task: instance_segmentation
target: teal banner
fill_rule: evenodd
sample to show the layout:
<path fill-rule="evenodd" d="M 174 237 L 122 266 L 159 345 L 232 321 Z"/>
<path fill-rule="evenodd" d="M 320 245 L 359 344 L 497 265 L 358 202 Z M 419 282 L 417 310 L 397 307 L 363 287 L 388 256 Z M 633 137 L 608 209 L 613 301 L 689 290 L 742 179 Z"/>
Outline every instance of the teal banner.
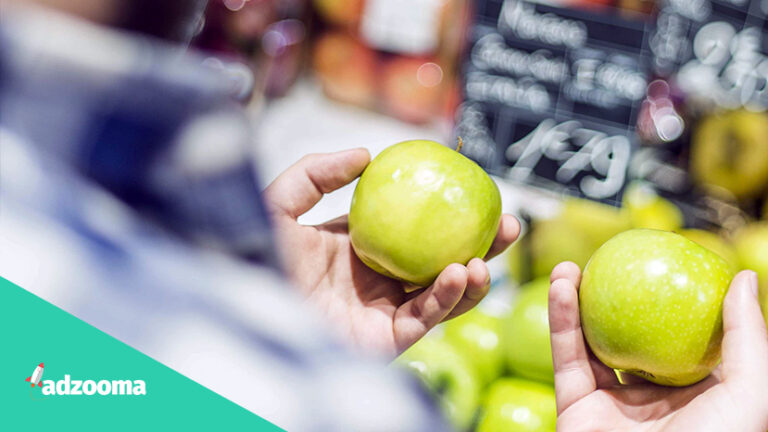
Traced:
<path fill-rule="evenodd" d="M 0 359 L 0 431 L 54 430 L 59 431 L 187 430 L 224 430 L 281 431 L 278 427 L 62 310 L 0 277 L 0 332 L 2 344 Z"/>

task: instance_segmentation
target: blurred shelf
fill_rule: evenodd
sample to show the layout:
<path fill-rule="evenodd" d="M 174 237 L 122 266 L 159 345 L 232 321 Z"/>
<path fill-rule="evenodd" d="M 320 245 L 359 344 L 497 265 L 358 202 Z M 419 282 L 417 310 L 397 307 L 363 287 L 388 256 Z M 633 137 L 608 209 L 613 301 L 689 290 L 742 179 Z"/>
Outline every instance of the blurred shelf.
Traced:
<path fill-rule="evenodd" d="M 321 89 L 314 81 L 306 79 L 299 82 L 286 97 L 275 101 L 259 112 L 254 112 L 257 142 L 255 152 L 263 186 L 268 184 L 280 173 L 303 156 L 310 153 L 338 151 L 358 147 L 366 147 L 374 156 L 393 143 L 411 139 L 429 139 L 444 143 L 451 139 L 451 130 L 444 126 L 436 125 L 420 126 L 407 123 L 377 113 L 332 101 L 324 97 Z M 557 202 L 533 189 L 523 187 L 495 178 L 502 194 L 504 211 L 516 213 L 522 205 L 530 212 L 539 215 L 553 214 Z M 326 197 L 312 210 L 300 218 L 301 222 L 307 224 L 321 223 L 347 213 L 355 182 Z"/>
<path fill-rule="evenodd" d="M 410 124 L 373 112 L 327 99 L 314 81 L 306 79 L 299 82 L 286 97 L 272 102 L 256 116 L 256 156 L 262 182 L 265 185 L 272 181 L 277 175 L 306 154 L 322 152 L 332 152 L 364 146 L 374 156 L 393 143 L 411 139 L 428 139 L 444 143 L 452 133 L 448 128 L 433 125 L 421 126 Z M 314 224 L 324 222 L 347 212 L 354 188 L 354 183 L 326 197 L 314 208 L 300 219 L 301 223 Z"/>

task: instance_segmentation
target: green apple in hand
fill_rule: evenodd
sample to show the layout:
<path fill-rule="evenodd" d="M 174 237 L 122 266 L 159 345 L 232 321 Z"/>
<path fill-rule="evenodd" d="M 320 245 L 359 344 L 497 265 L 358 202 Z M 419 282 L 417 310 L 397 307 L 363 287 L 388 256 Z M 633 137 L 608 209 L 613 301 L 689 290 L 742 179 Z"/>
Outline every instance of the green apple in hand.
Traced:
<path fill-rule="evenodd" d="M 478 427 L 477 432 L 555 432 L 557 416 L 555 393 L 551 386 L 517 378 L 504 378 L 495 382 L 489 390 L 484 400 L 482 412 Z"/>
<path fill-rule="evenodd" d="M 752 270 L 758 274 L 759 282 L 759 291 L 762 309 L 767 325 L 768 323 L 768 222 L 757 222 L 746 226 L 737 232 L 734 239 L 734 243 L 740 263 L 742 268 Z"/>
<path fill-rule="evenodd" d="M 517 375 L 527 378 L 550 383 L 554 383 L 552 356 L 550 342 L 548 314 L 549 277 L 542 277 L 522 286 L 510 314 L 504 322 L 504 343 L 508 367 Z"/>
<path fill-rule="evenodd" d="M 733 275 L 728 263 L 715 253 L 677 234 L 647 229 L 634 229 L 620 234 L 605 243 L 591 258 L 583 273 L 579 295 L 582 328 L 587 342 L 597 358 L 609 367 L 641 377 L 657 384 L 675 386 L 686 386 L 704 379 L 719 362 L 722 337 L 722 303 Z"/>
<path fill-rule="evenodd" d="M 480 386 L 479 381 L 472 367 L 453 347 L 443 340 L 428 336 L 419 341 L 403 353 L 395 362 L 415 374 L 424 384 L 436 398 L 442 410 L 455 427 L 459 429 L 466 429 L 472 421 L 480 401 Z"/>
<path fill-rule="evenodd" d="M 473 258 L 482 257 L 487 253 L 497 232 L 501 216 L 501 198 L 496 184 L 478 165 L 456 151 L 432 141 L 414 140 L 396 144 L 386 149 L 371 162 L 362 174 L 353 196 L 349 217 L 349 236 L 355 252 L 362 262 L 381 274 L 418 286 L 428 286 L 445 267 L 453 263 L 465 264 Z"/>
<path fill-rule="evenodd" d="M 453 346 L 471 363 L 483 385 L 490 383 L 501 375 L 504 364 L 502 345 L 502 325 L 501 318 L 488 314 L 477 307 L 468 312 L 447 322 L 444 326 L 443 336 L 447 342 Z"/>

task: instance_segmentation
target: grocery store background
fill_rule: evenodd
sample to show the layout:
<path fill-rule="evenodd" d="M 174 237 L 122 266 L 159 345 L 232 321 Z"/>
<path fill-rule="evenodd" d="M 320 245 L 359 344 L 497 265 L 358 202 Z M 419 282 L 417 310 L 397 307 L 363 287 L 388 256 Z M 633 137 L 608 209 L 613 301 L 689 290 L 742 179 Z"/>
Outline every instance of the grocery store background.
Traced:
<path fill-rule="evenodd" d="M 304 155 L 365 146 L 374 155 L 394 143 L 410 139 L 431 139 L 453 147 L 461 136 L 464 153 L 490 172 L 502 192 L 503 208 L 523 221 L 523 236 L 507 253 L 489 263 L 493 289 L 477 309 L 436 329 L 398 362 L 421 377 L 456 429 L 496 430 L 504 425 L 526 425 L 527 430 L 554 430 L 554 402 L 546 306 L 547 276 L 556 263 L 568 260 L 583 266 L 598 247 L 616 233 L 635 227 L 677 231 L 720 254 L 735 269 L 750 267 L 760 273 L 762 296 L 768 289 L 768 107 L 768 0 L 645 1 L 639 0 L 209 0 L 202 22 L 166 35 L 182 40 L 190 36 L 196 60 L 227 77 L 226 85 L 246 111 L 253 128 L 250 155 L 263 186 Z M 0 270 L 13 281 L 66 278 L 80 259 L 52 245 L 26 254 L 2 248 Z M 348 212 L 355 183 L 327 196 L 299 221 L 309 224 L 321 223 Z M 229 130 L 213 122 L 195 131 L 210 141 L 195 160 L 218 162 L 217 140 Z M 157 24 L 165 11 L 149 8 L 124 26 L 157 34 L 173 31 Z M 94 293 L 80 290 L 65 293 L 40 291 L 41 296 L 65 308 Z M 30 233 L 21 229 L 4 232 L 6 244 L 21 244 Z M 43 277 L 35 262 L 60 262 L 60 267 Z M 235 357 L 243 353 L 223 339 L 221 351 Z M 178 336 L 197 325 L 192 319 L 179 321 Z M 239 273 L 231 278 L 240 289 L 252 281 Z M 223 388 L 236 399 L 248 389 Z M 184 343 L 178 344 L 173 355 L 183 356 Z M 205 2 L 189 2 L 187 8 L 201 7 Z M 214 365 L 207 359 L 197 369 Z"/>

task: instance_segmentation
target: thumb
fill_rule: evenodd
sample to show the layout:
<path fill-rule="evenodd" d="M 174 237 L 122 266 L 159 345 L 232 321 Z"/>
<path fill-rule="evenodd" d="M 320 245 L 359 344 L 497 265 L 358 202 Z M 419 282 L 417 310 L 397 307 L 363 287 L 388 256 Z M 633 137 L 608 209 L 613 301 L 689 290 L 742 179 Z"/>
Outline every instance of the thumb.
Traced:
<path fill-rule="evenodd" d="M 723 319 L 724 335 L 722 349 L 722 358 L 723 374 L 726 381 L 735 380 L 768 386 L 768 336 L 766 332 L 766 325 L 761 312 L 758 300 L 758 284 L 757 275 L 751 271 L 743 271 L 735 277 L 725 298 L 723 309 Z"/>
<path fill-rule="evenodd" d="M 340 188 L 351 182 L 360 175 L 370 161 L 370 154 L 365 148 L 360 148 L 333 153 L 317 154 L 311 154 L 304 157 L 281 174 L 265 189 L 262 196 L 268 209 L 273 212 L 282 213 L 294 219 L 305 213 L 321 200 L 323 195 Z"/>

